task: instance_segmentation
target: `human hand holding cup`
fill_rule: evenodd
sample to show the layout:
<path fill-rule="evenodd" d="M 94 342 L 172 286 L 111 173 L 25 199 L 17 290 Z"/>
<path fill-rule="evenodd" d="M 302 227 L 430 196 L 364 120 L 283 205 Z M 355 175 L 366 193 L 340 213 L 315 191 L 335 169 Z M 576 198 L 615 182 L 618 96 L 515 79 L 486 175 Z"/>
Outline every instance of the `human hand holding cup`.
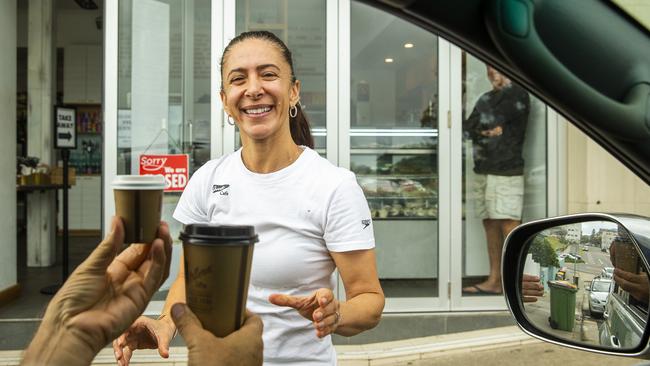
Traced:
<path fill-rule="evenodd" d="M 638 273 L 638 263 L 639 259 L 637 250 L 631 241 L 617 239 L 612 242 L 610 246 L 610 259 L 614 267 L 623 271 L 631 273 Z"/>
<path fill-rule="evenodd" d="M 187 305 L 200 321 L 203 328 L 209 331 L 217 337 L 225 337 L 239 329 L 245 321 L 246 313 L 246 305 L 254 245 L 258 238 L 253 226 L 223 226 L 208 224 L 192 224 L 186 226 L 180 237 L 183 243 L 185 286 Z"/>
<path fill-rule="evenodd" d="M 233 332 L 225 337 L 218 337 L 203 328 L 201 322 L 186 304 L 178 303 L 171 308 L 171 315 L 179 333 L 183 337 L 188 349 L 188 365 L 217 366 L 235 365 L 240 366 L 257 366 L 263 364 L 263 342 L 262 338 L 263 324 L 260 318 L 250 312 L 246 312 L 245 320 L 239 330 Z"/>

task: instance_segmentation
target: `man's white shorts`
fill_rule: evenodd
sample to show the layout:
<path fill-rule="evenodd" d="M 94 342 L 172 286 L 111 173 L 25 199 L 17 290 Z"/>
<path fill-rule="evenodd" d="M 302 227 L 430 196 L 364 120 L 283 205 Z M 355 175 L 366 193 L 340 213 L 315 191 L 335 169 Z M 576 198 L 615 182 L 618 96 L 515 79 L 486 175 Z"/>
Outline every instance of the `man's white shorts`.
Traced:
<path fill-rule="evenodd" d="M 522 175 L 516 176 L 505 176 L 477 174 L 474 183 L 474 187 L 473 191 L 475 202 L 476 211 L 480 218 L 485 219 L 508 219 L 521 221 L 523 205 L 524 179 Z"/>

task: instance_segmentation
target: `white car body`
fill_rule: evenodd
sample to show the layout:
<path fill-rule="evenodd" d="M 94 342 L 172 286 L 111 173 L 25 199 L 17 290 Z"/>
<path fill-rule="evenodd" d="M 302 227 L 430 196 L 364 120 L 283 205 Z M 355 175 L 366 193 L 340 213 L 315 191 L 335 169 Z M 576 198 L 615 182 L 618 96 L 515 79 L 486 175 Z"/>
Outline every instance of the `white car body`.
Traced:
<path fill-rule="evenodd" d="M 593 280 L 590 287 L 589 300 L 589 307 L 591 315 L 602 316 L 608 298 L 612 288 L 612 280 L 610 279 L 598 278 Z"/>

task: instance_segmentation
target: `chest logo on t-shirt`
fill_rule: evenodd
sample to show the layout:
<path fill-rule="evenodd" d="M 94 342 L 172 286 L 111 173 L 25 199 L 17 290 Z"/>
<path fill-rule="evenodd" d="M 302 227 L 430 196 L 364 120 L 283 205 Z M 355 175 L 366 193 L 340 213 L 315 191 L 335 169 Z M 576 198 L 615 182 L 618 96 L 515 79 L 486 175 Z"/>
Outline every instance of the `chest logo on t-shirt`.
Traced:
<path fill-rule="evenodd" d="M 212 193 L 218 193 L 221 195 L 228 195 L 228 189 L 230 185 L 229 184 L 225 184 L 221 185 L 216 184 L 212 186 Z"/>
<path fill-rule="evenodd" d="M 371 224 L 371 220 L 369 219 L 365 219 L 361 221 L 361 222 L 363 226 L 362 230 L 366 228 Z"/>

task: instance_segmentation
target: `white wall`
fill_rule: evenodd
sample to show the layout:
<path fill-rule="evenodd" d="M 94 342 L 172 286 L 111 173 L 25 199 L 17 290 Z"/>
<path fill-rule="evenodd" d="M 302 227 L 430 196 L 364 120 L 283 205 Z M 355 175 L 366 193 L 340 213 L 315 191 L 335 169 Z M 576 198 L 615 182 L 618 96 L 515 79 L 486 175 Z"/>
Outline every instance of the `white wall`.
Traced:
<path fill-rule="evenodd" d="M 567 130 L 567 205 L 568 213 L 593 212 L 622 212 L 650 216 L 650 187 L 617 160 L 609 153 L 572 125 L 562 118 Z"/>
<path fill-rule="evenodd" d="M 0 216 L 0 291 L 17 284 L 16 257 L 16 200 L 15 179 L 16 141 L 16 34 L 17 23 L 16 18 L 16 0 L 2 0 L 0 4 L 0 47 L 3 51 L 0 55 L 0 79 L 0 123 L 3 132 L 0 136 L 0 171 L 6 172 L 0 175 L 0 207 L 3 207 L 3 212 Z"/>
<path fill-rule="evenodd" d="M 622 8 L 636 19 L 643 25 L 648 28 L 650 28 L 650 3 L 646 0 L 614 0 L 612 1 Z"/>

